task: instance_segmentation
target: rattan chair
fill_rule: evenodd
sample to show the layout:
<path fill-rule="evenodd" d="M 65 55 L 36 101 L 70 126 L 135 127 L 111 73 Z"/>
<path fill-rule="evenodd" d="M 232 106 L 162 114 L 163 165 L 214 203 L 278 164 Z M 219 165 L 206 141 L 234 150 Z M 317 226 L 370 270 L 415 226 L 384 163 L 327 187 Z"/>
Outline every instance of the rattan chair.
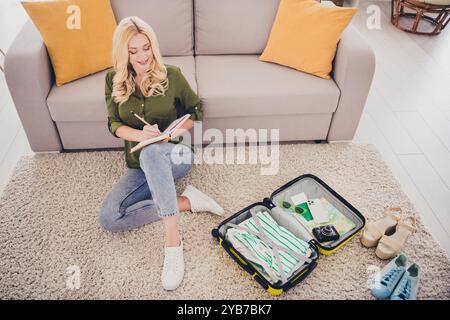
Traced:
<path fill-rule="evenodd" d="M 439 34 L 446 26 L 450 19 L 450 0 L 391 0 L 391 21 L 393 25 L 400 29 L 414 34 L 435 35 Z M 425 20 L 435 27 L 432 31 L 419 31 L 419 23 L 424 20 Z M 414 20 L 412 25 L 409 29 L 402 21 L 403 18 Z M 416 12 L 405 12 L 405 8 L 411 9 Z"/>

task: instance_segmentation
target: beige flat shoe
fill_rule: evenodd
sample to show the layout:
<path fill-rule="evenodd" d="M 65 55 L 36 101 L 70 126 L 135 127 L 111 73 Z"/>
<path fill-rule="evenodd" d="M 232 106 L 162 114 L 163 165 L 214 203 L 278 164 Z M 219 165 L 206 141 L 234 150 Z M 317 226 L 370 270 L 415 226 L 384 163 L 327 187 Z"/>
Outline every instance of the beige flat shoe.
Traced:
<path fill-rule="evenodd" d="M 375 253 L 377 257 L 384 260 L 392 258 L 398 255 L 401 251 L 407 239 L 410 235 L 416 231 L 416 220 L 412 216 L 413 224 L 408 224 L 403 221 L 399 221 L 396 228 L 396 232 L 389 236 L 385 235 L 380 239 Z"/>
<path fill-rule="evenodd" d="M 366 247 L 375 247 L 380 239 L 388 232 L 393 232 L 395 227 L 400 219 L 402 214 L 402 209 L 397 207 L 388 207 L 384 212 L 384 217 L 376 221 L 368 223 L 362 233 L 360 240 L 362 244 Z"/>

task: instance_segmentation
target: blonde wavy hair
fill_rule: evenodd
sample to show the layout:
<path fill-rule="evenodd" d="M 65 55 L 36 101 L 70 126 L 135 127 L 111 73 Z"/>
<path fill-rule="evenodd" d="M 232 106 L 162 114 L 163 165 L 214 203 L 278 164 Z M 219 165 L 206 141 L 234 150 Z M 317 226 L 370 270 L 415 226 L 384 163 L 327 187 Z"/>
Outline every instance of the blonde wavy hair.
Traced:
<path fill-rule="evenodd" d="M 160 53 L 158 40 L 152 27 L 138 17 L 132 16 L 122 19 L 116 28 L 113 37 L 112 61 L 115 74 L 113 78 L 112 96 L 115 102 L 120 104 L 128 100 L 129 96 L 134 92 L 136 84 L 135 79 L 136 74 L 132 66 L 129 62 L 129 57 L 128 44 L 131 38 L 140 33 L 144 34 L 149 39 L 153 54 L 153 58 L 149 68 L 142 76 L 140 86 L 142 93 L 145 97 L 164 95 L 169 86 L 169 82 L 167 76 L 167 70 L 164 64 Z"/>

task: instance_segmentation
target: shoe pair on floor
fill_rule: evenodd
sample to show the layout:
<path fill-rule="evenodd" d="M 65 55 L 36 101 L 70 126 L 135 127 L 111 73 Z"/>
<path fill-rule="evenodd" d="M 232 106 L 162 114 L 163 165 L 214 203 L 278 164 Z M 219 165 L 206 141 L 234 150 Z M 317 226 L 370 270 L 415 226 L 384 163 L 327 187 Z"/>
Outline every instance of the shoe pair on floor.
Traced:
<path fill-rule="evenodd" d="M 174 247 L 165 247 L 165 256 L 161 279 L 163 288 L 167 290 L 175 290 L 181 283 L 184 276 L 184 267 L 183 244 L 182 239 L 180 246 Z M 211 198 L 191 185 L 188 185 L 182 195 L 189 199 L 191 206 L 191 210 L 193 213 L 206 211 L 221 216 L 224 214 L 224 209 Z"/>
<path fill-rule="evenodd" d="M 399 255 L 391 261 L 380 271 L 375 274 L 371 282 L 371 292 L 377 299 L 385 299 L 389 298 L 392 300 L 414 300 L 417 298 L 417 294 L 421 272 L 421 268 L 415 263 L 409 264 L 405 255 Z"/>
<path fill-rule="evenodd" d="M 413 220 L 413 224 L 408 224 L 404 221 L 401 220 L 402 216 L 402 212 L 401 208 L 386 208 L 383 218 L 373 222 L 368 223 L 365 228 L 360 239 L 362 244 L 366 247 L 373 247 L 377 246 L 375 254 L 381 259 L 389 259 L 398 255 L 401 251 L 408 237 L 416 230 L 415 225 L 415 220 Z"/>

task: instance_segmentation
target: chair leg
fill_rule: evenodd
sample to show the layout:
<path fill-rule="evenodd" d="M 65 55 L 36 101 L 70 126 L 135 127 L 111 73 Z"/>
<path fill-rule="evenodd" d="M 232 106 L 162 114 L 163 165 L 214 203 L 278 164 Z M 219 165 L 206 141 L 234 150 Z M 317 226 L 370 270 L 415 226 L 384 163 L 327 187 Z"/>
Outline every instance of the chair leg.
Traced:
<path fill-rule="evenodd" d="M 394 10 L 393 19 L 393 23 L 395 26 L 399 26 L 400 14 L 401 16 L 400 11 L 401 11 L 400 8 L 402 4 L 400 0 L 393 0 L 393 9 L 391 10 Z M 395 9 L 394 6 L 394 1 L 395 1 Z"/>
<path fill-rule="evenodd" d="M 396 19 L 397 12 L 396 11 L 396 5 L 399 0 L 391 0 L 391 21 L 393 24 Z"/>
<path fill-rule="evenodd" d="M 393 10 L 393 6 L 394 0 L 391 0 L 391 22 L 393 22 L 394 13 Z"/>
<path fill-rule="evenodd" d="M 416 17 L 414 24 L 412 28 L 412 32 L 415 33 L 417 32 L 417 30 L 420 20 L 421 19 L 423 14 L 423 10 L 417 9 L 415 10 L 417 10 Z"/>
<path fill-rule="evenodd" d="M 444 9 L 443 11 L 442 11 L 437 15 L 435 19 L 434 18 L 435 23 L 438 23 L 442 17 L 445 13 Z"/>
<path fill-rule="evenodd" d="M 441 18 L 438 20 L 436 21 L 439 21 L 433 33 L 437 34 L 444 29 L 446 25 L 450 19 L 448 19 L 447 19 L 448 15 L 449 15 L 449 11 L 442 11 L 439 15 Z M 446 21 L 445 21 L 446 19 L 448 20 Z"/>
<path fill-rule="evenodd" d="M 404 15 L 404 8 L 405 8 L 404 4 L 402 0 L 400 0 L 399 3 L 399 15 Z"/>
<path fill-rule="evenodd" d="M 449 13 L 449 11 L 447 11 L 446 14 L 446 19 L 447 19 L 443 24 L 442 30 L 443 29 L 446 27 L 450 20 Z M 445 18 L 444 19 L 445 21 Z"/>

